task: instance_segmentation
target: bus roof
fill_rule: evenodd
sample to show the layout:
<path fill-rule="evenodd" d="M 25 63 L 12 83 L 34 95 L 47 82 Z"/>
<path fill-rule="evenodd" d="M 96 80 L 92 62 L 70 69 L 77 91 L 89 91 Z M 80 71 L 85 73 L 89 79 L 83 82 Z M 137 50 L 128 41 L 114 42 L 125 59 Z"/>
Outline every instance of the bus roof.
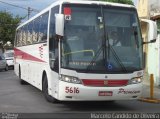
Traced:
<path fill-rule="evenodd" d="M 91 0 L 60 0 L 60 2 L 65 3 L 69 3 L 82 4 L 92 4 L 105 5 L 117 6 L 122 7 L 135 7 L 132 5 L 123 4 L 117 3 L 107 2 L 103 1 Z"/>
<path fill-rule="evenodd" d="M 17 29 L 21 27 L 31 21 L 38 17 L 44 13 L 50 10 L 52 7 L 63 4 L 63 3 L 67 3 L 70 4 L 68 3 L 75 4 L 92 4 L 103 5 L 114 6 L 126 8 L 135 8 L 136 10 L 135 6 L 131 5 L 116 3 L 107 2 L 101 1 L 87 0 L 59 0 L 55 2 L 54 2 L 49 6 L 43 10 L 41 11 L 37 14 L 28 20 L 18 26 Z"/>

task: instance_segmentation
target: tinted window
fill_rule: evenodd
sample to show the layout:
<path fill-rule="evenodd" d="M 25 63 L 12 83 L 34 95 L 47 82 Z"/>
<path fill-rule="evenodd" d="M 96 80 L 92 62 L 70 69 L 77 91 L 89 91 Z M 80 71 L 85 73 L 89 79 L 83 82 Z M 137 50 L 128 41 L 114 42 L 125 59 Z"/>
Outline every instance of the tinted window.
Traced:
<path fill-rule="evenodd" d="M 46 13 L 41 16 L 41 20 L 39 30 L 39 41 L 41 42 L 42 41 L 46 41 L 47 40 L 47 36 L 48 24 L 48 20 L 49 12 Z"/>
<path fill-rule="evenodd" d="M 27 32 L 28 28 L 26 24 L 23 28 L 23 40 L 22 44 L 25 45 L 27 44 Z"/>
<path fill-rule="evenodd" d="M 54 47 L 55 41 L 54 43 L 55 39 L 55 35 L 56 37 L 55 30 L 55 14 L 59 12 L 59 6 L 52 8 L 51 12 L 50 25 L 49 39 L 49 49 L 50 51 L 54 51 Z"/>
<path fill-rule="evenodd" d="M 49 12 L 46 12 L 46 13 L 35 19 L 22 27 L 17 30 L 15 45 L 18 46 L 30 45 L 35 43 L 42 42 L 47 40 L 47 36 L 48 24 L 48 20 Z"/>
<path fill-rule="evenodd" d="M 9 52 L 11 53 L 5 53 L 5 57 L 7 58 L 8 57 L 14 57 L 14 56 L 13 52 Z"/>
<path fill-rule="evenodd" d="M 33 21 L 33 26 L 32 37 L 33 43 L 37 43 L 38 41 L 38 36 L 39 32 L 38 34 L 39 30 L 40 18 L 39 16 L 38 18 Z"/>
<path fill-rule="evenodd" d="M 52 59 L 56 59 L 57 55 L 55 52 L 55 50 L 58 46 L 58 42 L 56 42 L 55 26 L 55 14 L 58 13 L 59 13 L 59 6 L 57 6 L 53 8 L 52 7 L 51 12 L 50 24 L 49 37 L 49 53 L 50 63 L 51 69 L 52 69 L 57 72 L 58 72 L 58 68 L 56 69 L 55 67 L 59 67 L 55 64 L 57 64 L 56 61 L 54 63 Z"/>
<path fill-rule="evenodd" d="M 21 29 L 17 30 L 16 37 L 15 46 L 19 46 L 20 45 L 19 41 L 20 37 L 20 30 Z"/>
<path fill-rule="evenodd" d="M 28 31 L 27 40 L 27 44 L 32 44 L 32 34 L 33 22 L 29 22 L 31 23 L 28 23 Z"/>

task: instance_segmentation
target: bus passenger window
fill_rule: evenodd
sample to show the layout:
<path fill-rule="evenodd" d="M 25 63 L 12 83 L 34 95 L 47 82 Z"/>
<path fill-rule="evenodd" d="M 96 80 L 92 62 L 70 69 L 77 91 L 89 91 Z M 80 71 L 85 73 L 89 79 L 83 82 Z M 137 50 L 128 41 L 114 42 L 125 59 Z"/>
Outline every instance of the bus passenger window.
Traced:
<path fill-rule="evenodd" d="M 20 28 L 17 32 L 16 42 L 16 46 L 21 46 L 21 30 Z"/>
<path fill-rule="evenodd" d="M 27 40 L 27 43 L 28 45 L 32 44 L 32 34 L 33 22 L 29 22 L 31 23 L 28 23 L 28 33 L 27 38 L 28 36 Z"/>
<path fill-rule="evenodd" d="M 46 13 L 41 16 L 41 19 L 39 31 L 39 42 L 42 42 L 47 40 L 47 36 L 48 24 L 48 20 L 49 12 Z"/>

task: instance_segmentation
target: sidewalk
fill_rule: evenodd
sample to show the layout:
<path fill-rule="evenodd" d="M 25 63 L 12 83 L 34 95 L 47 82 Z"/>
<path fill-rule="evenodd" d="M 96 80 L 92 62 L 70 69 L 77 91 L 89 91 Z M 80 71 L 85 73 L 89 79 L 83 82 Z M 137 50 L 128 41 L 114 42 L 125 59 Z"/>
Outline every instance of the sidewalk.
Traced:
<path fill-rule="evenodd" d="M 150 97 L 150 77 L 146 74 L 144 75 L 143 84 L 142 97 L 146 98 L 144 97 Z M 155 84 L 154 89 L 154 98 L 159 99 L 160 99 L 160 86 L 156 86 Z"/>

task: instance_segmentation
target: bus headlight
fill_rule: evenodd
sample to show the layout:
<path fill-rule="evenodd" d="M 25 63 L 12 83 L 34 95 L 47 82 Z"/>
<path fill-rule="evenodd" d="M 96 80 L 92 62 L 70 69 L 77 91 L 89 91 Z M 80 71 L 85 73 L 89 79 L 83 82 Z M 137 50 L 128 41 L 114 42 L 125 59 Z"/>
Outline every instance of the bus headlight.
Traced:
<path fill-rule="evenodd" d="M 81 84 L 81 80 L 79 78 L 71 76 L 64 75 L 60 75 L 59 79 L 62 81 L 69 82 L 70 83 Z"/>
<path fill-rule="evenodd" d="M 144 77 L 136 77 L 132 78 L 129 82 L 129 84 L 137 84 L 142 82 L 142 78 Z"/>

